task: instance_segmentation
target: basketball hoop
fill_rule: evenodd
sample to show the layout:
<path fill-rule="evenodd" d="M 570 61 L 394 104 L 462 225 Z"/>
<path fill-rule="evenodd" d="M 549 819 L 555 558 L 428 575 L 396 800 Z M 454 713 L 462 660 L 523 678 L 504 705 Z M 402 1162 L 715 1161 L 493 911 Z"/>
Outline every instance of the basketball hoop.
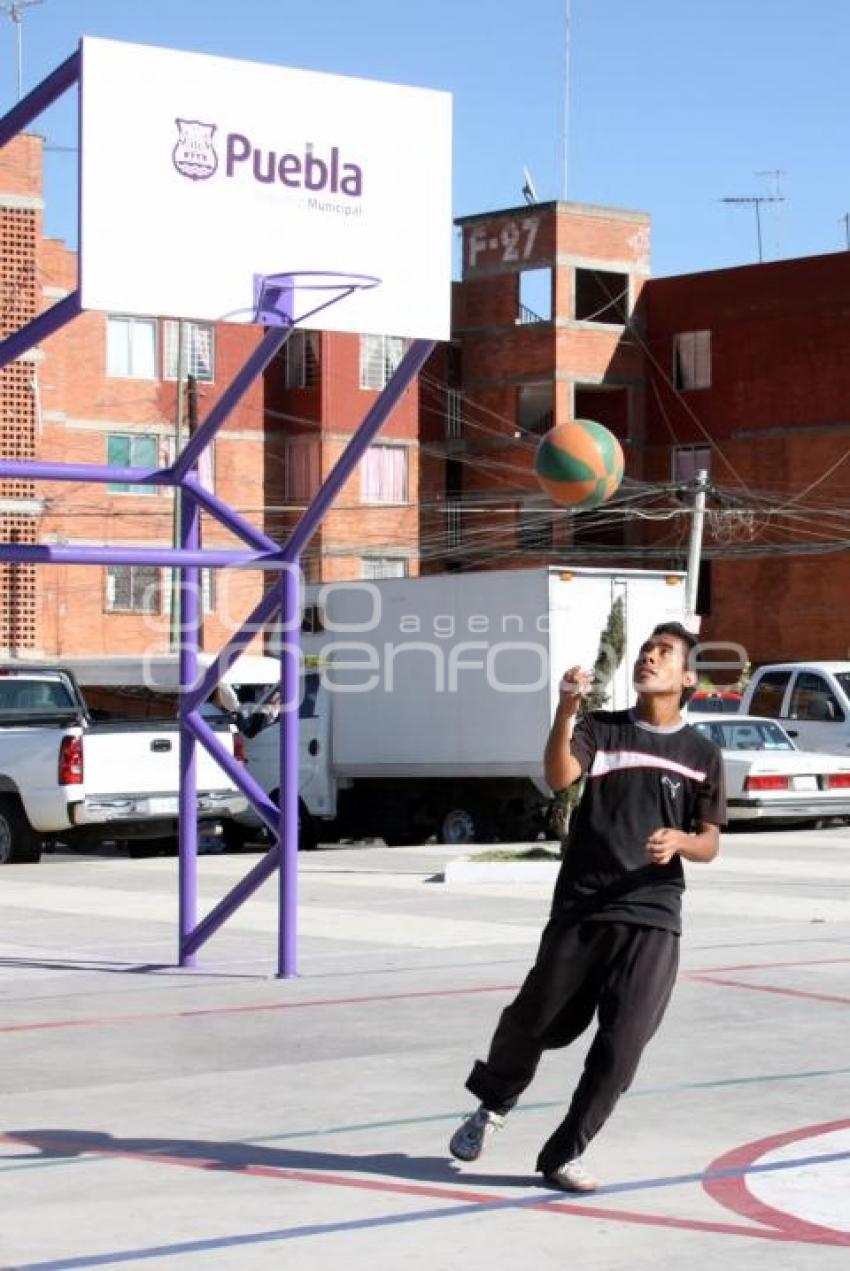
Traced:
<path fill-rule="evenodd" d="M 292 326 L 303 322 L 322 310 L 357 291 L 368 291 L 380 285 L 381 279 L 376 276 L 333 271 L 301 270 L 254 276 L 254 292 L 255 302 L 252 321 L 268 326 Z M 317 293 L 318 303 L 302 314 L 296 310 L 296 300 L 300 292 Z"/>

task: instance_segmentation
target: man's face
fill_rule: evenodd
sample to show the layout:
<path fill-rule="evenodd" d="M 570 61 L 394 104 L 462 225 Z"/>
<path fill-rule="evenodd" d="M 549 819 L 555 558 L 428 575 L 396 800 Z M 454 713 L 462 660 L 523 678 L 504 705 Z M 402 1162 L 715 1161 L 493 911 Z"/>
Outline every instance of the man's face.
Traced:
<path fill-rule="evenodd" d="M 633 680 L 635 690 L 639 693 L 669 694 L 679 696 L 683 688 L 695 686 L 696 674 L 688 669 L 687 659 L 688 651 L 683 641 L 675 636 L 666 634 L 651 635 L 641 647 L 634 667 Z"/>

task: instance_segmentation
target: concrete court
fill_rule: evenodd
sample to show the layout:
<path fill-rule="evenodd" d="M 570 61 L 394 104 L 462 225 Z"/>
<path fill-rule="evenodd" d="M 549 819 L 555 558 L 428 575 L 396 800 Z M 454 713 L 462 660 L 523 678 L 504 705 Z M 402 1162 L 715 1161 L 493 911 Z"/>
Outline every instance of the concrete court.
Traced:
<path fill-rule="evenodd" d="M 20 1271 L 98 1267 L 349 1269 L 575 1267 L 604 1271 L 726 1267 L 797 1271 L 846 1269 L 850 1242 L 850 829 L 727 835 L 717 863 L 690 868 L 682 974 L 670 1011 L 630 1090 L 586 1157 L 605 1185 L 593 1198 L 570 1199 L 536 1185 L 532 1161 L 580 1071 L 583 1045 L 547 1057 L 525 1101 L 479 1163 L 462 1169 L 447 1156 L 446 1140 L 470 1101 L 462 1080 L 532 956 L 550 892 L 548 883 L 445 885 L 438 878 L 450 849 L 327 848 L 301 858 L 301 975 L 291 982 L 274 979 L 274 890 L 270 885 L 202 952 L 195 972 L 174 969 L 175 861 L 47 856 L 40 866 L 10 867 L 0 872 L 0 1052 L 3 1092 L 0 1138 L 0 1267 Z M 201 859 L 204 897 L 215 898 L 252 863 L 252 856 L 208 856 Z"/>

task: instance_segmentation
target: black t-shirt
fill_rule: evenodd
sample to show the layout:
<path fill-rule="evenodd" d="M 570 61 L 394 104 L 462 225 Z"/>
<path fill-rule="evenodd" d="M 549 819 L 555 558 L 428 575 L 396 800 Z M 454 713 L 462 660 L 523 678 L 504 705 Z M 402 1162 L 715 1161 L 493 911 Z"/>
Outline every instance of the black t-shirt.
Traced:
<path fill-rule="evenodd" d="M 681 859 L 677 854 L 666 866 L 649 863 L 645 847 L 648 837 L 661 826 L 691 832 L 700 821 L 722 825 L 726 816 L 722 761 L 719 748 L 685 722 L 665 730 L 638 722 L 632 711 L 597 711 L 581 716 L 576 723 L 570 748 L 586 775 L 583 794 L 571 820 L 564 860 L 555 889 L 552 914 L 559 917 L 630 923 L 681 932 L 681 895 L 685 885 Z"/>

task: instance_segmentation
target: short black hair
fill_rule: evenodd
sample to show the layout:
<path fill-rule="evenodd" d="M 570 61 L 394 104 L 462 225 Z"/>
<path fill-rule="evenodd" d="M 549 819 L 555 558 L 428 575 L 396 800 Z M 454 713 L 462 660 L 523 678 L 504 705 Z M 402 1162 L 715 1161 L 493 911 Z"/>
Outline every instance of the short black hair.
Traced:
<path fill-rule="evenodd" d="M 672 636 L 680 640 L 685 647 L 685 660 L 689 665 L 691 655 L 699 645 L 699 640 L 696 634 L 689 630 L 680 622 L 672 621 L 658 624 L 653 628 L 650 638 L 662 635 Z M 690 687 L 684 687 L 680 697 L 680 707 L 686 706 L 695 692 L 697 685 Z"/>

